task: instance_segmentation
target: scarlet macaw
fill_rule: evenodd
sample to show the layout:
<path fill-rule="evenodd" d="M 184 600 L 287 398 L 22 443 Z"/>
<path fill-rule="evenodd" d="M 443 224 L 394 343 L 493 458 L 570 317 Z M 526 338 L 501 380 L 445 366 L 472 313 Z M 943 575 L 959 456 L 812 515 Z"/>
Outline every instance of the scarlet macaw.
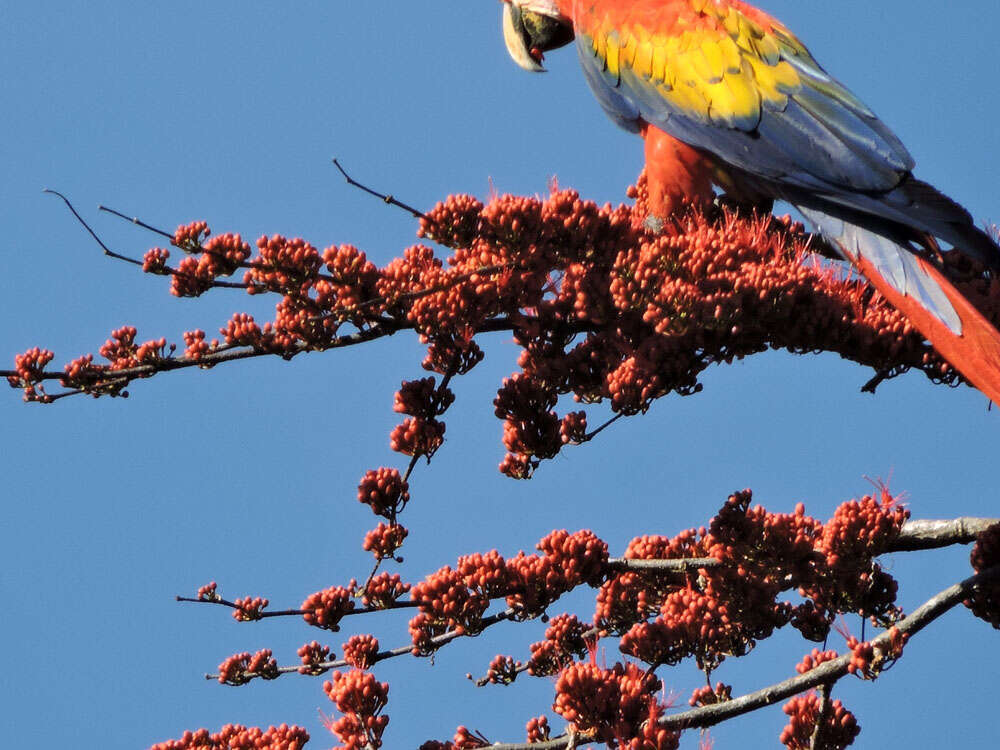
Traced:
<path fill-rule="evenodd" d="M 682 199 L 697 203 L 712 200 L 714 183 L 741 201 L 769 204 L 775 198 L 792 203 L 934 346 L 938 352 L 993 401 L 1000 403 L 1000 333 L 947 279 L 932 259 L 939 255 L 938 239 L 985 265 L 994 276 L 1000 273 L 1000 247 L 974 224 L 966 209 L 912 175 L 914 161 L 899 139 L 849 90 L 825 72 L 798 38 L 777 20 L 740 0 L 502 0 L 504 40 L 514 61 L 529 71 L 541 71 L 544 53 L 574 41 L 586 79 L 605 112 L 619 125 L 644 137 L 650 203 L 654 216 L 666 217 Z"/>

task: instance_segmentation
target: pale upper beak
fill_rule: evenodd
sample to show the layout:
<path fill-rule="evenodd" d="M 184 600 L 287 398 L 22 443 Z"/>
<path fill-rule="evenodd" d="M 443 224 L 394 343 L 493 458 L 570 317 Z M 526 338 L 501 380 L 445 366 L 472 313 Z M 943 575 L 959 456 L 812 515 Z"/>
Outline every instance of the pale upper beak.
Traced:
<path fill-rule="evenodd" d="M 512 59 L 522 68 L 530 72 L 544 72 L 545 68 L 531 55 L 528 38 L 525 32 L 520 9 L 509 2 L 504 2 L 503 7 L 502 25 L 505 44 Z"/>
<path fill-rule="evenodd" d="M 514 1 L 503 2 L 503 15 L 502 24 L 505 43 L 511 58 L 522 68 L 531 72 L 544 72 L 545 68 L 541 64 L 544 52 L 560 47 L 572 41 L 574 35 L 572 27 L 568 20 L 560 16 L 552 0 L 538 0 L 534 2 L 518 2 Z"/>

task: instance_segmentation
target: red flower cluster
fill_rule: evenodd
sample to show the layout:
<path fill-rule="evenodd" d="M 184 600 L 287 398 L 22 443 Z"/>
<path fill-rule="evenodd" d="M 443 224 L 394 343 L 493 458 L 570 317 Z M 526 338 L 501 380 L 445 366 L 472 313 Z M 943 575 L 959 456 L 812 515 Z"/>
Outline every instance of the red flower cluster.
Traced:
<path fill-rule="evenodd" d="M 529 743 L 536 743 L 545 741 L 550 738 L 550 729 L 547 717 L 543 715 L 530 719 L 527 723 L 526 728 L 527 736 L 526 741 Z"/>
<path fill-rule="evenodd" d="M 815 668 L 823 663 L 837 658 L 838 654 L 835 650 L 827 650 L 822 652 L 814 648 L 811 653 L 804 656 L 802 661 L 796 665 L 796 673 L 803 674 Z"/>
<path fill-rule="evenodd" d="M 367 259 L 365 253 L 350 245 L 330 246 L 323 252 L 323 262 L 332 278 L 319 280 L 316 284 L 317 304 L 324 309 L 328 310 L 340 321 L 349 320 L 356 323 L 364 322 L 365 316 L 363 306 L 369 306 L 377 300 L 378 292 L 376 286 L 379 275 L 378 268 Z"/>
<path fill-rule="evenodd" d="M 144 364 L 154 364 L 164 358 L 167 345 L 166 338 L 148 341 L 140 345 L 135 344 L 137 332 L 136 327 L 126 326 L 112 331 L 111 336 L 99 350 L 99 354 L 111 363 L 106 369 L 112 371 L 128 369 Z M 80 376 L 81 372 L 72 373 L 67 371 L 67 377 Z M 88 358 L 87 365 L 91 364 Z"/>
<path fill-rule="evenodd" d="M 382 573 L 372 577 L 364 588 L 361 598 L 363 606 L 384 609 L 391 608 L 396 601 L 411 589 L 410 584 L 402 582 L 399 574 Z"/>
<path fill-rule="evenodd" d="M 442 444 L 444 439 L 445 423 L 438 420 L 412 417 L 406 419 L 392 430 L 390 437 L 390 447 L 393 451 L 410 456 L 424 456 L 430 459 Z"/>
<path fill-rule="evenodd" d="M 639 750 L 674 750 L 679 745 L 679 733 L 661 729 L 656 723 L 664 708 L 654 697 L 661 687 L 660 680 L 633 663 L 616 663 L 612 669 L 603 669 L 592 663 L 575 663 L 561 673 L 556 684 L 556 697 L 552 708 L 569 721 L 577 731 L 592 735 L 605 742 Z"/>
<path fill-rule="evenodd" d="M 398 470 L 392 468 L 383 467 L 366 472 L 358 487 L 358 498 L 359 502 L 369 505 L 375 514 L 391 520 L 395 518 L 397 513 L 404 508 L 409 499 L 408 483 L 403 480 Z"/>
<path fill-rule="evenodd" d="M 202 242 L 211 235 L 211 231 L 206 221 L 195 221 L 185 225 L 179 225 L 176 229 L 171 242 L 175 246 L 188 253 L 200 252 L 202 248 Z"/>
<path fill-rule="evenodd" d="M 217 583 L 213 581 L 208 584 L 199 587 L 196 594 L 196 598 L 201 601 L 219 601 L 220 597 L 217 593 Z"/>
<path fill-rule="evenodd" d="M 1000 629 L 1000 577 L 994 577 L 991 581 L 978 585 L 965 604 L 975 615 L 989 623 L 995 628 Z M 978 574 L 1000 564 L 1000 524 L 990 528 L 980 534 L 970 555 L 970 560 L 973 568 Z"/>
<path fill-rule="evenodd" d="M 490 603 L 489 597 L 469 586 L 461 572 L 447 566 L 426 577 L 424 581 L 413 586 L 410 598 L 419 605 L 422 614 L 433 618 L 436 623 L 445 626 L 447 630 L 453 630 L 460 634 L 474 634 L 480 631 L 482 617 Z"/>
<path fill-rule="evenodd" d="M 306 730 L 299 727 L 282 724 L 278 727 L 270 727 L 266 730 L 238 725 L 226 725 L 218 733 L 211 733 L 206 729 L 185 733 L 180 740 L 171 740 L 153 745 L 149 750 L 236 750 L 301 750 L 310 739 Z"/>
<path fill-rule="evenodd" d="M 491 661 L 487 670 L 485 678 L 476 684 L 483 684 L 483 682 L 493 684 L 508 685 L 513 683 L 517 677 L 521 663 L 508 656 L 502 655 L 498 655 Z"/>
<path fill-rule="evenodd" d="M 170 256 L 169 250 L 158 248 L 153 248 L 144 253 L 142 269 L 145 273 L 158 274 L 163 274 L 168 273 L 166 270 L 166 264 Z"/>
<path fill-rule="evenodd" d="M 732 699 L 732 686 L 719 681 L 713 689 L 709 684 L 698 688 L 693 691 L 689 703 L 692 707 L 705 706 L 725 702 Z"/>
<path fill-rule="evenodd" d="M 269 605 L 269 600 L 261 597 L 249 597 L 237 598 L 234 602 L 233 618 L 240 622 L 256 621 L 262 618 L 262 610 Z M 201 594 L 201 590 L 199 590 L 199 599 Z"/>
<path fill-rule="evenodd" d="M 381 713 L 387 704 L 389 687 L 387 683 L 379 683 L 371 673 L 355 669 L 349 672 L 334 672 L 332 681 L 324 682 L 324 691 L 343 716 L 328 727 L 343 743 L 342 750 L 362 750 L 382 747 L 382 736 L 390 718 Z"/>
<path fill-rule="evenodd" d="M 300 608 L 304 612 L 303 618 L 309 625 L 334 631 L 339 630 L 339 623 L 344 615 L 354 610 L 355 606 L 354 596 L 356 592 L 353 587 L 347 587 L 335 586 L 309 595 L 303 602 Z"/>
<path fill-rule="evenodd" d="M 601 630 L 622 634 L 620 650 L 650 663 L 672 664 L 693 655 L 702 669 L 714 669 L 728 654 L 741 655 L 789 621 L 808 638 L 819 641 L 825 639 L 836 612 L 856 612 L 889 625 L 895 616 L 895 581 L 871 560 L 889 548 L 909 514 L 885 491 L 880 502 L 870 497 L 843 504 L 826 525 L 806 515 L 800 503 L 792 514 L 772 514 L 760 506 L 751 507 L 750 491 L 732 494 L 707 529 L 688 530 L 674 538 L 640 537 L 630 544 L 625 557 L 635 559 L 715 558 L 726 565 L 667 575 L 653 572 L 627 571 L 605 582 L 598 596 L 594 622 Z M 795 606 L 778 600 L 780 592 L 795 587 L 807 601 Z"/>
<path fill-rule="evenodd" d="M 779 740 L 790 750 L 810 750 L 811 740 L 821 708 L 820 697 L 811 692 L 792 698 L 782 709 L 789 717 L 789 724 L 783 729 Z M 859 733 L 860 729 L 852 713 L 844 708 L 840 700 L 833 700 L 825 722 L 821 730 L 821 743 L 817 746 L 823 750 L 841 750 L 852 744 Z"/>
<path fill-rule="evenodd" d="M 889 643 L 887 647 L 878 648 L 870 641 L 861 642 L 853 636 L 848 637 L 846 646 L 851 650 L 851 658 L 848 668 L 848 672 L 866 680 L 874 680 L 883 672 L 890 668 L 901 656 L 906 642 L 909 636 L 894 626 L 887 631 L 889 638 Z"/>
<path fill-rule="evenodd" d="M 322 663 L 334 658 L 331 654 L 329 647 L 323 646 L 315 640 L 298 648 L 297 653 L 303 664 L 298 668 L 298 672 L 302 674 L 315 676 L 324 673 L 329 668 L 320 666 Z"/>
<path fill-rule="evenodd" d="M 375 658 L 379 651 L 379 642 L 373 635 L 355 635 L 349 638 L 342 646 L 344 660 L 353 667 L 363 670 L 368 669 L 375 663 Z"/>
<path fill-rule="evenodd" d="M 252 654 L 245 652 L 233 655 L 222 662 L 219 666 L 219 672 L 218 681 L 223 684 L 238 686 L 245 684 L 255 676 L 265 679 L 276 679 L 279 675 L 277 661 L 272 656 L 272 650 L 264 649 Z"/>
<path fill-rule="evenodd" d="M 518 372 L 502 384 L 495 402 L 508 452 L 500 469 L 513 477 L 529 477 L 543 459 L 587 438 L 585 412 L 557 413 L 558 398 L 567 394 L 584 403 L 608 401 L 617 414 L 637 414 L 666 393 L 690 394 L 700 390 L 699 376 L 706 367 L 777 347 L 797 352 L 832 351 L 892 375 L 918 368 L 934 379 L 953 384 L 959 379 L 897 313 L 861 281 L 839 278 L 831 269 L 809 259 L 809 238 L 786 218 L 758 217 L 717 207 L 677 214 L 659 235 L 644 230 L 643 179 L 639 182 L 637 206 L 597 206 L 570 190 L 554 190 L 545 200 L 503 195 L 484 203 L 469 196 L 450 196 L 426 215 L 419 232 L 454 250 L 442 259 L 429 247 L 417 244 L 380 269 L 351 245 L 330 246 L 321 254 L 306 240 L 275 235 L 258 239 L 256 256 L 236 233 L 212 237 L 204 221 L 177 228 L 172 243 L 187 254 L 176 269 L 167 267 L 167 252 L 156 247 L 143 259 L 147 271 L 171 274 L 174 294 L 196 295 L 242 267 L 247 292 L 280 294 L 274 320 L 257 324 L 248 314 L 235 315 L 222 330 L 222 347 L 195 330 L 185 335 L 184 364 L 197 363 L 227 347 L 283 356 L 362 342 L 403 329 L 414 329 L 429 348 L 423 367 L 441 373 L 463 374 L 483 358 L 475 336 L 493 330 L 511 330 L 522 351 Z M 444 425 L 436 419 L 452 397 L 417 380 L 401 389 L 396 407 L 411 416 L 392 432 L 392 448 L 408 455 L 431 456 L 443 439 Z M 109 382 L 87 356 L 77 359 L 62 381 L 66 389 L 117 396 L 130 379 L 178 366 L 159 344 L 146 360 L 150 371 Z M 958 285 L 990 314 L 1000 311 L 1000 285 L 976 274 Z M 47 400 L 37 386 L 43 364 L 14 372 L 9 379 L 31 400 Z M 358 330 L 349 337 L 338 333 L 347 322 Z"/>
<path fill-rule="evenodd" d="M 171 293 L 178 297 L 197 297 L 212 287 L 214 281 L 220 277 L 232 275 L 246 260 L 251 254 L 250 246 L 237 234 L 227 233 L 212 238 L 201 244 L 196 244 L 190 241 L 177 242 L 178 237 L 175 233 L 175 245 L 191 254 L 181 260 L 171 278 Z M 166 251 L 155 248 L 144 256 L 143 271 L 161 274 L 165 271 L 165 263 L 170 254 Z"/>
<path fill-rule="evenodd" d="M 268 291 L 289 295 L 299 292 L 304 295 L 315 280 L 322 262 L 318 251 L 305 240 L 298 238 L 289 239 L 276 234 L 271 237 L 262 236 L 257 241 L 258 255 L 252 260 L 250 269 L 246 272 L 244 280 L 249 286 L 248 291 L 253 294 Z"/>
<path fill-rule="evenodd" d="M 607 545 L 587 530 L 572 533 L 562 530 L 551 532 L 536 545 L 543 555 L 527 555 L 523 552 L 507 561 L 495 550 L 488 553 L 465 556 L 458 561 L 456 570 L 446 566 L 413 587 L 411 596 L 422 612 L 409 623 L 415 654 L 427 655 L 433 651 L 430 638 L 448 632 L 472 634 L 479 632 L 483 615 L 492 599 L 504 597 L 518 619 L 529 619 L 543 614 L 547 606 L 563 594 L 584 583 L 596 587 L 604 577 L 608 558 Z"/>
<path fill-rule="evenodd" d="M 235 313 L 227 324 L 225 328 L 220 328 L 220 332 L 228 346 L 260 346 L 263 341 L 263 333 L 261 329 L 256 323 L 251 315 L 244 313 Z"/>
<path fill-rule="evenodd" d="M 41 380 L 45 368 L 54 358 L 54 352 L 35 347 L 15 356 L 15 374 L 9 375 L 8 380 L 9 385 L 14 388 L 24 388 L 24 401 L 43 400 L 44 391 L 40 391 L 35 387 Z"/>
<path fill-rule="evenodd" d="M 595 587 L 601 584 L 606 574 L 608 555 L 607 544 L 598 538 L 590 530 L 583 530 L 570 534 L 564 530 L 555 530 L 541 540 L 537 547 L 544 555 L 526 555 L 522 552 L 507 562 L 509 592 L 506 598 L 507 605 L 515 610 L 517 617 L 526 619 L 543 614 L 548 606 L 563 594 L 583 584 Z"/>
<path fill-rule="evenodd" d="M 573 662 L 574 657 L 583 658 L 596 640 L 596 636 L 592 634 L 589 638 L 585 635 L 591 630 L 590 626 L 581 622 L 574 614 L 561 614 L 552 618 L 545 632 L 545 640 L 531 644 L 531 658 L 528 663 L 528 673 L 537 676 L 544 676 L 556 674 Z"/>
<path fill-rule="evenodd" d="M 389 559 L 394 557 L 396 552 L 402 545 L 408 533 L 407 529 L 401 525 L 380 523 L 376 528 L 368 532 L 363 542 L 363 549 L 372 552 L 377 560 Z"/>

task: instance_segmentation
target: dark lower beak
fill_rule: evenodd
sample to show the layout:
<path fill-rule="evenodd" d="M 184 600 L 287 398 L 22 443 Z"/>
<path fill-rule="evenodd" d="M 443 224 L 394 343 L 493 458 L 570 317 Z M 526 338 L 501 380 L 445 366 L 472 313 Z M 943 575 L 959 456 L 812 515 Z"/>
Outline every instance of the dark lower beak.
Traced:
<path fill-rule="evenodd" d="M 532 11 L 523 10 L 512 2 L 504 2 L 503 7 L 503 31 L 505 43 L 510 56 L 520 67 L 531 72 L 544 72 L 545 68 L 541 64 L 545 52 L 561 47 L 573 40 L 574 36 L 572 27 L 562 19 Z"/>

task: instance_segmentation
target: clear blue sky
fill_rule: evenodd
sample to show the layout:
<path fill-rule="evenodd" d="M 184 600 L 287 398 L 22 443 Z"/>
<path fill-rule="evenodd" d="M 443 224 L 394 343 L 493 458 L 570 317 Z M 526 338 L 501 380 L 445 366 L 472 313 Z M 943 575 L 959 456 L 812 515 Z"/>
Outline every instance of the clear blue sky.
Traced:
<path fill-rule="evenodd" d="M 359 3 L 95 2 L 0 3 L 0 220 L 2 249 L 0 358 L 39 344 L 55 350 L 60 362 L 100 346 L 112 328 L 128 322 L 150 337 L 218 327 L 236 309 L 266 314 L 273 302 L 222 293 L 195 301 L 170 298 L 166 281 L 103 258 L 46 187 L 64 190 L 116 249 L 141 255 L 154 238 L 94 210 L 101 202 L 165 227 L 204 217 L 216 231 L 300 235 L 319 246 L 352 241 L 382 264 L 415 241 L 412 220 L 345 186 L 328 161 L 336 154 L 360 178 L 425 208 L 450 192 L 544 192 L 552 174 L 597 201 L 618 201 L 640 167 L 641 144 L 606 120 L 586 89 L 572 52 L 553 53 L 546 76 L 525 75 L 506 58 L 495 0 Z M 239 626 L 221 609 L 175 604 L 172 598 L 214 578 L 228 596 L 265 595 L 277 606 L 296 606 L 314 590 L 366 575 L 370 562 L 359 543 L 374 519 L 355 499 L 356 482 L 366 468 L 400 462 L 388 449 L 392 395 L 401 379 L 420 376 L 421 347 L 402 336 L 371 346 L 286 362 L 257 360 L 207 372 L 187 371 L 136 384 L 129 400 L 68 399 L 52 407 L 24 406 L 13 390 L 2 400 L 4 493 L 0 568 L 4 669 L 0 671 L 0 736 L 6 746 L 140 748 L 202 725 L 296 723 L 309 728 L 316 748 L 331 746 L 316 710 L 331 711 L 317 679 L 289 677 L 234 690 L 200 678 L 233 652 L 272 647 L 282 663 L 295 662 L 295 648 L 315 637 L 339 650 L 347 633 L 328 636 L 294 619 Z M 1000 515 L 995 484 L 1000 417 L 975 390 L 934 387 L 919 373 L 885 384 L 875 397 L 858 392 L 871 373 L 831 355 L 798 358 L 776 352 L 707 373 L 703 394 L 662 399 L 648 415 L 617 424 L 599 440 L 551 462 L 526 484 L 499 477 L 500 427 L 490 407 L 497 383 L 513 370 L 514 346 L 497 334 L 483 365 L 458 383 L 444 449 L 414 476 L 404 577 L 412 581 L 470 551 L 527 549 L 552 528 L 593 528 L 617 553 L 640 532 L 671 533 L 706 521 L 732 490 L 749 486 L 770 509 L 789 510 L 800 500 L 818 517 L 871 488 L 865 477 L 890 477 L 893 490 L 908 492 L 914 516 Z M 918 158 L 918 172 L 986 219 L 1000 220 L 1000 105 L 994 91 L 996 1 L 966 0 L 942 17 L 940 2 L 767 0 L 766 7 L 799 32 L 821 62 L 875 108 Z M 863 725 L 859 747 L 990 747 L 995 741 L 995 676 L 1000 668 L 997 633 L 962 610 L 913 640 L 904 659 L 875 686 L 848 679 L 835 688 Z M 552 685 L 546 680 L 478 691 L 463 678 L 501 652 L 524 656 L 543 625 L 498 628 L 427 660 L 386 663 L 376 672 L 391 683 L 387 747 L 411 747 L 467 723 L 494 740 L 522 740 L 524 721 L 550 708 Z M 906 609 L 969 572 L 965 548 L 892 559 Z M 741 694 L 787 676 L 808 646 L 785 633 L 717 674 Z M 713 730 L 718 748 L 775 746 L 785 716 L 776 708 Z M 404 617 L 351 623 L 393 647 L 407 641 Z M 665 684 L 685 696 L 701 677 L 690 664 L 664 673 Z M 565 608 L 590 616 L 593 597 L 576 597 Z"/>

